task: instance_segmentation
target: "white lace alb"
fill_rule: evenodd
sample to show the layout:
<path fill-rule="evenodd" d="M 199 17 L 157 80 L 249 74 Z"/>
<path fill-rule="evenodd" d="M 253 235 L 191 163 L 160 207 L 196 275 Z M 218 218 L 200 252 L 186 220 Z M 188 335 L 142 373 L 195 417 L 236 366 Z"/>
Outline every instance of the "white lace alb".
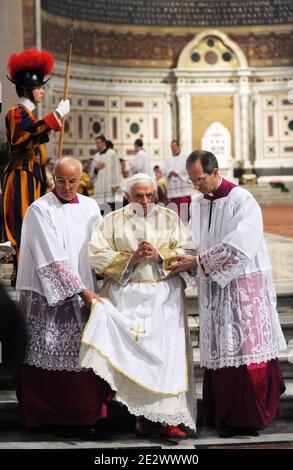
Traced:
<path fill-rule="evenodd" d="M 279 351 L 286 348 L 286 343 L 280 325 L 276 308 L 276 300 L 273 281 L 271 272 L 262 271 L 241 275 L 223 287 L 209 277 L 199 277 L 200 336 L 201 342 L 201 366 L 213 369 L 225 367 L 238 367 L 242 365 L 261 362 L 276 358 Z"/>

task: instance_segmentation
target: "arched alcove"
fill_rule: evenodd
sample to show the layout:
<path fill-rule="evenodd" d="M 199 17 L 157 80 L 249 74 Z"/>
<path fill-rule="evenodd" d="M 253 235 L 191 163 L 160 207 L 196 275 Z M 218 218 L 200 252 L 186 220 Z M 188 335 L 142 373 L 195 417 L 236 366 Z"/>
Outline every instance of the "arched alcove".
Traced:
<path fill-rule="evenodd" d="M 248 67 L 246 58 L 244 53 L 239 46 L 224 33 L 214 29 L 208 29 L 196 35 L 183 49 L 178 60 L 177 69 L 181 70 L 185 69 L 192 70 L 209 70 L 213 69 L 222 70 L 240 69 L 242 70 Z"/>

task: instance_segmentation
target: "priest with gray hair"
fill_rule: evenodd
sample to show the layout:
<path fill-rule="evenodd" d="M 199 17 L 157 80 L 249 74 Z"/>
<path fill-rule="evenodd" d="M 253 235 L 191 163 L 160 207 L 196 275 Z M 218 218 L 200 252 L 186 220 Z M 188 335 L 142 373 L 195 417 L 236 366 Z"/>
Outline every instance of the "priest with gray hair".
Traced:
<path fill-rule="evenodd" d="M 194 430 L 196 426 L 196 400 L 194 386 L 192 356 L 184 303 L 182 278 L 178 275 L 170 276 L 170 264 L 173 258 L 180 254 L 186 239 L 186 230 L 176 213 L 155 203 L 156 188 L 153 179 L 145 173 L 137 173 L 129 179 L 126 194 L 130 204 L 106 215 L 93 232 L 89 247 L 91 265 L 99 275 L 104 276 L 104 284 L 99 294 L 105 298 L 100 302 L 93 302 L 91 315 L 84 332 L 80 353 L 80 366 L 91 369 L 106 381 L 116 393 L 116 400 L 127 407 L 130 413 L 137 417 L 135 431 L 140 436 L 148 434 L 151 422 L 160 422 L 160 435 L 175 438 L 184 438 L 187 434 L 177 426 L 182 424 Z"/>
<path fill-rule="evenodd" d="M 101 218 L 99 207 L 95 201 L 77 193 L 82 171 L 81 163 L 76 159 L 67 157 L 57 161 L 54 174 L 54 189 L 30 205 L 24 218 L 22 229 L 22 242 L 20 251 L 19 266 L 16 288 L 20 291 L 20 306 L 26 323 L 28 340 L 24 364 L 20 367 L 17 391 L 23 425 L 27 428 L 46 426 L 58 426 L 58 432 L 67 436 L 79 434 L 88 437 L 99 419 L 107 416 L 107 395 L 111 393 L 107 384 L 92 372 L 82 370 L 78 361 L 81 336 L 88 317 L 90 307 L 93 299 L 99 300 L 96 290 L 93 273 L 88 260 L 88 245 L 93 228 Z"/>

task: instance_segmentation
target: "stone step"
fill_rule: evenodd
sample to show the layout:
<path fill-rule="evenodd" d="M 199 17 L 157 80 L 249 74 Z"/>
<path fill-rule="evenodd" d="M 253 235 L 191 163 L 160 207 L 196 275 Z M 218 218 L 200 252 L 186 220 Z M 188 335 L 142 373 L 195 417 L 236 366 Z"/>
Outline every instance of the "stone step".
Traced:
<path fill-rule="evenodd" d="M 288 197 L 292 197 L 292 192 L 288 191 L 283 191 L 279 188 L 272 188 L 265 186 L 265 187 L 257 185 L 248 187 L 246 184 L 244 187 L 246 189 L 253 194 L 272 194 L 277 196 L 278 195 L 283 195 Z"/>
<path fill-rule="evenodd" d="M 7 391 L 0 391 L 0 431 L 7 430 L 20 430 L 21 426 L 19 410 L 19 407 L 14 390 L 9 390 Z M 293 379 L 286 379 L 286 392 L 281 396 L 282 420 L 293 420 Z M 112 403 L 109 412 L 110 418 L 116 420 L 116 426 L 121 426 L 121 422 L 126 424 L 133 421 L 133 417 L 124 409 Z M 198 425 L 203 425 L 204 421 L 204 413 L 202 401 L 202 380 L 196 380 L 196 386 L 198 405 Z"/>
<path fill-rule="evenodd" d="M 127 455 L 127 449 L 139 449 L 151 454 L 156 453 L 158 448 L 167 451 L 174 449 L 181 454 L 187 449 L 197 450 L 202 449 L 238 449 L 293 449 L 293 424 L 287 419 L 275 419 L 266 430 L 260 432 L 258 437 L 246 436 L 236 436 L 232 438 L 220 439 L 216 430 L 199 423 L 196 436 L 191 435 L 185 440 L 179 442 L 158 436 L 158 425 L 154 425 L 151 436 L 138 439 L 133 432 L 133 420 L 115 420 L 111 419 L 102 425 L 107 428 L 108 437 L 88 441 L 76 438 L 67 439 L 58 437 L 51 431 L 42 431 L 26 432 L 20 429 L 13 429 L 3 430 L 0 435 L 0 449 L 71 449 L 93 449 L 97 455 L 103 454 L 112 456 L 112 449 L 123 449 L 123 455 Z M 32 462 L 30 453 L 27 457 L 29 466 Z M 25 454 L 20 455 L 23 466 Z M 67 460 L 71 455 L 74 460 L 74 453 L 66 456 Z M 227 454 L 227 462 L 231 454 Z"/>
<path fill-rule="evenodd" d="M 0 391 L 3 391 L 16 388 L 15 387 L 15 369 L 10 366 L 3 363 L 1 363 L 0 366 Z"/>
<path fill-rule="evenodd" d="M 278 293 L 277 296 L 277 306 L 278 312 L 280 309 L 287 308 L 291 308 L 293 311 L 293 292 L 292 294 L 288 293 Z"/>

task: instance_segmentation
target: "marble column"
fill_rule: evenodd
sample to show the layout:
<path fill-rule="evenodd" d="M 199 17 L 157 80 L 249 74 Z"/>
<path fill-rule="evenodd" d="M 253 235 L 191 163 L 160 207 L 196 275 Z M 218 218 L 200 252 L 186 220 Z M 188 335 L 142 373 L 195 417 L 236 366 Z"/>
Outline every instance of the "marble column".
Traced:
<path fill-rule="evenodd" d="M 19 52 L 23 50 L 23 19 L 22 0 L 2 0 L 1 3 L 0 28 L 0 75 L 2 78 L 2 109 L 0 123 L 0 133 L 5 135 L 6 130 L 5 127 L 5 120 L 4 118 L 9 108 L 17 103 L 17 96 L 14 85 L 6 78 L 7 70 L 6 68 L 9 55 L 15 52 Z"/>
<path fill-rule="evenodd" d="M 174 133 L 174 102 L 172 98 L 172 94 L 168 93 L 166 97 L 166 123 L 164 123 L 164 128 L 163 126 L 164 132 L 164 143 L 165 141 L 164 150 L 164 158 L 165 158 L 169 155 L 170 151 L 170 143 L 173 137 Z"/>
<path fill-rule="evenodd" d="M 184 153 L 189 154 L 192 150 L 192 123 L 191 108 L 191 104 L 190 95 L 185 92 L 178 92 L 177 95 L 179 110 L 179 114 L 178 118 L 179 122 L 179 138 L 181 150 Z"/>
<path fill-rule="evenodd" d="M 240 96 L 241 118 L 241 144 L 243 167 L 246 169 L 251 169 L 252 165 L 250 159 L 250 155 L 249 148 L 250 150 L 249 121 L 249 115 L 250 91 L 246 78 L 243 82 L 240 87 Z"/>
<path fill-rule="evenodd" d="M 262 106 L 261 96 L 259 92 L 254 92 L 253 97 L 253 103 L 254 125 L 254 152 L 255 158 L 254 163 L 254 167 L 257 168 L 261 167 L 262 155 L 263 131 L 263 126 L 262 109 L 261 104 Z"/>
<path fill-rule="evenodd" d="M 36 43 L 36 47 L 40 50 L 42 50 L 41 23 L 41 0 L 35 0 L 35 25 Z M 44 117 L 42 116 L 46 113 L 44 113 L 44 107 L 43 103 L 40 103 L 37 107 L 37 114 L 38 118 Z"/>
<path fill-rule="evenodd" d="M 233 97 L 233 110 L 234 132 L 234 162 L 237 168 L 241 166 L 242 161 L 241 148 L 241 114 L 240 101 L 239 94 L 235 93 Z"/>

